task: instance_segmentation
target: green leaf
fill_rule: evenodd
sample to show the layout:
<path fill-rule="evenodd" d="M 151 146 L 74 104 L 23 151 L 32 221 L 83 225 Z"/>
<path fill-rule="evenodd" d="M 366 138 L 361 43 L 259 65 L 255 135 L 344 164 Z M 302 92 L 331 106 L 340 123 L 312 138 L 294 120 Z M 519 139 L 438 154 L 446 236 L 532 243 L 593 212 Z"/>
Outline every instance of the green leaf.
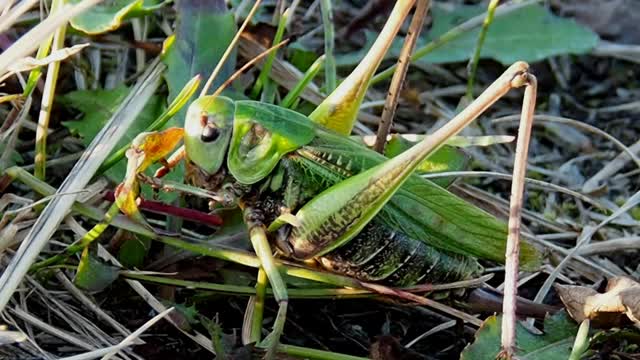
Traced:
<path fill-rule="evenodd" d="M 72 27 L 85 33 L 94 35 L 114 30 L 121 26 L 122 22 L 129 18 L 146 15 L 163 6 L 166 0 L 112 0 L 106 1 L 91 8 L 85 12 L 71 19 L 70 23 Z M 83 0 L 67 0 L 67 2 L 74 4 L 80 3 Z"/>
<path fill-rule="evenodd" d="M 553 56 L 563 54 L 581 54 L 590 51 L 597 43 L 599 39 L 594 32 L 570 19 L 557 17 L 546 8 L 536 4 L 515 11 L 503 17 L 497 17 L 489 29 L 481 54 L 481 58 L 492 58 L 506 65 L 519 60 L 531 62 L 538 61 Z M 427 35 L 428 42 L 435 39 L 453 27 L 476 15 L 484 12 L 485 6 L 458 6 L 449 10 L 444 6 L 434 6 L 433 10 L 434 24 L 432 29 Z M 427 56 L 424 60 L 433 63 L 465 61 L 470 57 L 475 46 L 480 28 L 465 34 L 451 42 L 442 46 Z"/>
<path fill-rule="evenodd" d="M 141 236 L 135 236 L 135 237 L 127 240 L 123 243 L 118 252 L 118 258 L 124 267 L 131 268 L 141 267 L 143 264 L 151 243 L 151 239 Z"/>
<path fill-rule="evenodd" d="M 169 89 L 169 101 L 173 100 L 188 81 L 197 75 L 201 75 L 204 84 L 221 58 L 236 32 L 236 27 L 233 14 L 228 11 L 223 0 L 183 0 L 176 3 L 177 21 L 175 37 L 165 51 L 163 61 L 167 65 L 166 78 Z M 227 60 L 214 82 L 212 88 L 214 89 L 221 84 L 232 74 L 236 61 L 234 52 Z M 176 116 L 174 121 L 170 121 L 170 126 L 181 126 L 188 107 L 190 100 Z"/>
<path fill-rule="evenodd" d="M 508 66 L 518 60 L 533 62 L 561 54 L 580 54 L 588 52 L 597 45 L 599 38 L 593 31 L 576 23 L 573 19 L 561 18 L 549 12 L 547 8 L 536 4 L 532 4 L 495 19 L 488 31 L 481 53 L 481 58 L 492 58 Z M 417 46 L 419 48 L 438 38 L 454 27 L 477 15 L 481 14 L 486 10 L 486 6 L 453 6 L 445 4 L 435 4 L 432 9 L 434 21 L 432 29 L 419 39 Z M 467 61 L 471 56 L 475 47 L 480 29 L 479 27 L 441 45 L 416 63 L 425 65 L 431 63 L 445 63 Z M 338 57 L 338 63 L 343 66 L 356 64 L 362 57 L 366 49 Z M 398 38 L 394 43 L 387 57 L 398 57 L 404 39 Z M 366 48 L 370 47 L 376 35 L 369 32 L 366 36 Z"/>
<path fill-rule="evenodd" d="M 64 126 L 68 128 L 71 133 L 80 137 L 87 147 L 93 139 L 106 123 L 116 110 L 129 91 L 127 87 L 121 86 L 111 90 L 82 90 L 71 92 L 61 97 L 61 101 L 67 106 L 81 111 L 84 115 L 80 120 L 63 122 Z M 144 108 L 129 130 L 115 148 L 120 148 L 130 142 L 160 115 L 162 111 L 162 102 L 160 97 L 154 95 Z M 126 159 L 122 159 L 104 174 L 114 182 L 119 182 L 123 180 L 126 172 Z"/>
<path fill-rule="evenodd" d="M 108 265 L 91 255 L 87 248 L 85 248 L 78 266 L 76 275 L 74 279 L 74 284 L 80 288 L 89 291 L 100 291 L 104 289 L 117 279 L 119 272 L 118 268 Z"/>
<path fill-rule="evenodd" d="M 517 323 L 517 335 L 516 342 L 518 358 L 524 360 L 565 360 L 569 357 L 578 327 L 563 311 L 548 318 L 544 320 L 544 335 L 534 335 Z M 476 333 L 474 342 L 466 347 L 461 356 L 460 360 L 494 360 L 500 350 L 501 334 L 501 316 L 490 316 Z"/>

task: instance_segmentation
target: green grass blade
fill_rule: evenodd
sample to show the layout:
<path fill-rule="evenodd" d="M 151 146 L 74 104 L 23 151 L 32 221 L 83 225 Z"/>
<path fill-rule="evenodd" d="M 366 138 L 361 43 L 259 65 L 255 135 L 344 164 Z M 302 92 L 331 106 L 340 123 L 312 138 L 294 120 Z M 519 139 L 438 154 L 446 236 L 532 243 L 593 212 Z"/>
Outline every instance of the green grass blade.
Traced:
<path fill-rule="evenodd" d="M 322 55 L 308 68 L 303 77 L 285 97 L 280 105 L 285 108 L 292 108 L 296 101 L 309 83 L 313 80 L 319 71 L 323 66 L 325 59 L 325 55 Z"/>
<path fill-rule="evenodd" d="M 326 60 L 325 69 L 325 92 L 330 93 L 335 90 L 337 82 L 336 79 L 336 62 L 334 54 L 335 40 L 335 34 L 333 20 L 333 12 L 331 4 L 331 0 L 321 0 L 320 3 L 324 32 L 324 44 Z"/>
<path fill-rule="evenodd" d="M 251 98 L 257 99 L 259 94 L 261 90 L 266 89 L 274 59 L 278 51 L 272 51 L 267 57 L 251 92 Z M 272 46 L 279 44 L 282 40 L 284 33 L 286 29 L 287 20 L 289 16 L 289 9 L 287 9 L 280 18 L 276 32 L 276 33 L 272 42 Z M 266 97 L 270 97 L 268 94 Z"/>

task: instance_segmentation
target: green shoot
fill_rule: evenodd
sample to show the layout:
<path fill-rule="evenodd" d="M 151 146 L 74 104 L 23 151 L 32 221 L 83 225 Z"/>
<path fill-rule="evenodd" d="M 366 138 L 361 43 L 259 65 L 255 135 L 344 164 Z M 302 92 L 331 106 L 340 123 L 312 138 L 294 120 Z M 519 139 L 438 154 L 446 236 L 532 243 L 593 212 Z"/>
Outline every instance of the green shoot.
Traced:
<path fill-rule="evenodd" d="M 272 65 L 276 55 L 276 51 L 272 51 L 269 55 L 265 61 L 264 65 L 262 68 L 251 92 L 251 98 L 257 99 L 260 92 L 266 85 L 269 80 L 268 78 L 270 74 Z M 280 18 L 276 32 L 273 40 L 272 45 L 276 46 L 274 45 L 281 43 L 284 33 L 289 15 L 289 9 L 287 9 Z"/>
<path fill-rule="evenodd" d="M 315 77 L 324 64 L 325 59 L 325 55 L 322 55 L 309 67 L 302 78 L 294 87 L 285 97 L 282 101 L 280 105 L 285 108 L 292 108 L 295 102 L 306 87 Z"/>

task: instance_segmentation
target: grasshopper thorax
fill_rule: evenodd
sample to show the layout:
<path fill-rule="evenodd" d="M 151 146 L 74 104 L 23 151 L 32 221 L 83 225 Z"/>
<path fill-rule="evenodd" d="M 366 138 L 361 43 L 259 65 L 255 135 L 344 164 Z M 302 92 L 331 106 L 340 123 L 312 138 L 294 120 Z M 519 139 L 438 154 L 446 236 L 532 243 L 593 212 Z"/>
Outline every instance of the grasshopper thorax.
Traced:
<path fill-rule="evenodd" d="M 223 97 L 219 97 L 206 96 L 198 99 L 191 104 L 187 112 L 185 123 L 185 135 L 184 140 L 186 152 L 189 159 L 197 166 L 208 174 L 214 174 L 220 169 L 226 156 L 227 149 L 231 138 L 233 127 L 234 105 L 233 100 Z"/>

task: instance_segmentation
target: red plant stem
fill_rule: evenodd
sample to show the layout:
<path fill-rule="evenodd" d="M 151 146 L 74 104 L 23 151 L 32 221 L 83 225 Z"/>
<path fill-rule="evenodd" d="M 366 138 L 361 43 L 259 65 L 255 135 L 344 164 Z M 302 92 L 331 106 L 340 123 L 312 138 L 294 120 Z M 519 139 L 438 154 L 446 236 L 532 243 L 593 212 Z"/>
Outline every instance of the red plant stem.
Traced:
<path fill-rule="evenodd" d="M 139 206 L 139 208 L 153 213 L 171 215 L 179 217 L 187 220 L 204 224 L 210 226 L 221 226 L 223 222 L 222 218 L 215 214 L 210 214 L 196 210 L 173 206 L 157 201 L 147 200 L 141 199 Z M 113 202 L 115 200 L 113 191 L 109 191 L 104 194 L 103 198 L 108 201 Z"/>

